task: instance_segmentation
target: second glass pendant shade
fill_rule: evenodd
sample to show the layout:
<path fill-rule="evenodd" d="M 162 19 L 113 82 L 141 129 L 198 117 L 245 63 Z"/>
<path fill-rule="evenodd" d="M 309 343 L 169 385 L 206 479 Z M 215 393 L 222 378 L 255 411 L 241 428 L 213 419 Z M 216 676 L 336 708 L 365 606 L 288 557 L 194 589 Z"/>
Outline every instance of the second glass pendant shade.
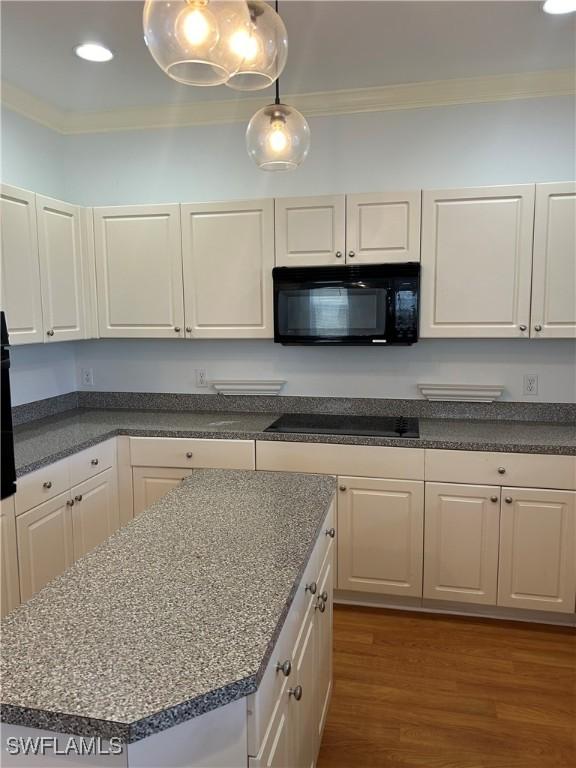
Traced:
<path fill-rule="evenodd" d="M 250 38 L 252 25 L 245 0 L 155 0 L 146 0 L 144 8 L 143 21 L 145 41 L 154 59 L 164 72 L 176 81 L 189 85 L 210 86 L 226 83 L 240 68 L 246 56 L 246 49 L 237 41 Z"/>

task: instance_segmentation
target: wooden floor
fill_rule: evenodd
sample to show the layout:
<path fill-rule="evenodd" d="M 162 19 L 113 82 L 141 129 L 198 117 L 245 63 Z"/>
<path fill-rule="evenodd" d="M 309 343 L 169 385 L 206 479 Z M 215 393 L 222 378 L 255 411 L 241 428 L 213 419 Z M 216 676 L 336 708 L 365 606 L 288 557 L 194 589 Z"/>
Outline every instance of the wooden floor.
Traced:
<path fill-rule="evenodd" d="M 521 623 L 449 617 L 338 606 L 334 613 L 334 693 L 317 768 L 362 768 L 370 766 L 398 768 L 576 768 L 576 635 L 573 630 Z"/>

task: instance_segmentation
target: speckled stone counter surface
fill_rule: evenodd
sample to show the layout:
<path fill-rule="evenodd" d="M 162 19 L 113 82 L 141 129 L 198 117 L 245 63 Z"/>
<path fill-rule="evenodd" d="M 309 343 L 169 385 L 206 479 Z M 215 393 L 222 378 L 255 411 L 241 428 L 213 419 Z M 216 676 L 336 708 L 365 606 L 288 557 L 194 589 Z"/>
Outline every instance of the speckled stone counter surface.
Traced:
<path fill-rule="evenodd" d="M 2 721 L 67 733 L 136 741 L 256 691 L 335 491 L 335 478 L 315 475 L 223 470 L 198 470 L 184 483 L 91 552 L 2 621 Z"/>
<path fill-rule="evenodd" d="M 277 418 L 277 414 L 269 413 L 210 412 L 130 410 L 92 410 L 79 408 L 22 425 L 15 429 L 15 452 L 17 472 L 19 476 L 109 438 L 121 434 L 133 436 L 252 439 L 390 446 L 576 455 L 576 428 L 574 424 L 472 419 L 438 419 L 420 418 L 420 439 L 362 437 L 350 435 L 324 435 L 267 433 L 262 431 Z"/>

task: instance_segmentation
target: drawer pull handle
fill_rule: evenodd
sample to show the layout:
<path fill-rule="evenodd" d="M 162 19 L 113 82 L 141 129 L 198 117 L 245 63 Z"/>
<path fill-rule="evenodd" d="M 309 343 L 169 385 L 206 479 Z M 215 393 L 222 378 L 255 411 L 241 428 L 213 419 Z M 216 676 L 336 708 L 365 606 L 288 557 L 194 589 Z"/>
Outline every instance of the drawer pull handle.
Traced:
<path fill-rule="evenodd" d="M 51 481 L 47 481 L 43 483 L 43 488 L 48 489 L 52 488 L 52 483 Z"/>
<path fill-rule="evenodd" d="M 326 609 L 326 603 L 321 599 L 323 598 L 319 597 L 318 596 L 317 601 L 315 608 L 316 608 L 321 612 L 319 613 L 324 613 Z"/>
<path fill-rule="evenodd" d="M 75 503 L 73 499 L 70 499 L 66 501 L 66 505 L 70 507 L 74 506 Z"/>
<path fill-rule="evenodd" d="M 498 470 L 497 470 L 500 475 L 504 475 L 506 473 L 506 469 L 503 467 L 499 467 Z"/>
<path fill-rule="evenodd" d="M 281 671 L 286 678 L 291 674 L 292 665 L 291 667 L 291 660 L 287 660 L 282 663 L 279 661 L 276 665 L 276 671 L 279 672 Z"/>
<path fill-rule="evenodd" d="M 325 535 L 328 536 L 333 539 L 335 536 L 335 528 L 331 527 L 333 528 L 327 529 L 325 531 Z"/>
<path fill-rule="evenodd" d="M 509 496 L 505 497 L 505 502 L 508 504 L 512 504 L 513 502 L 513 498 Z"/>
<path fill-rule="evenodd" d="M 97 466 L 99 463 L 99 459 L 95 458 L 91 460 L 91 463 L 93 466 Z"/>
<path fill-rule="evenodd" d="M 293 696 L 296 701 L 300 701 L 302 697 L 302 686 L 299 685 L 294 688 L 290 688 L 288 691 L 289 696 Z"/>
<path fill-rule="evenodd" d="M 186 451 L 186 456 L 189 460 L 190 459 L 193 457 L 193 453 L 192 451 L 188 451 L 187 453 Z"/>
<path fill-rule="evenodd" d="M 498 500 L 498 496 L 496 495 L 492 495 L 490 498 L 491 502 L 496 503 Z"/>
<path fill-rule="evenodd" d="M 77 494 L 74 498 L 76 502 L 81 502 L 83 498 L 83 497 L 80 493 L 78 496 Z"/>
<path fill-rule="evenodd" d="M 315 581 L 305 586 L 305 592 L 309 591 L 312 595 L 316 594 L 317 589 L 317 585 Z"/>

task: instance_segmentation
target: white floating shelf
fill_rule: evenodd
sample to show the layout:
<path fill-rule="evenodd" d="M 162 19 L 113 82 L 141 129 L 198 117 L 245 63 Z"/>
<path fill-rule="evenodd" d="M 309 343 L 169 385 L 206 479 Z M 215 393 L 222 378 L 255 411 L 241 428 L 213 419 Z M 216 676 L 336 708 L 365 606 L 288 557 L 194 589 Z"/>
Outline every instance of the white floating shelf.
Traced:
<path fill-rule="evenodd" d="M 504 385 L 432 384 L 418 384 L 418 388 L 425 399 L 432 401 L 452 401 L 475 402 L 492 402 L 499 399 L 502 395 L 504 391 Z"/>
<path fill-rule="evenodd" d="M 286 382 L 285 380 L 214 380 L 210 381 L 210 385 L 220 394 L 229 395 L 279 395 Z"/>

